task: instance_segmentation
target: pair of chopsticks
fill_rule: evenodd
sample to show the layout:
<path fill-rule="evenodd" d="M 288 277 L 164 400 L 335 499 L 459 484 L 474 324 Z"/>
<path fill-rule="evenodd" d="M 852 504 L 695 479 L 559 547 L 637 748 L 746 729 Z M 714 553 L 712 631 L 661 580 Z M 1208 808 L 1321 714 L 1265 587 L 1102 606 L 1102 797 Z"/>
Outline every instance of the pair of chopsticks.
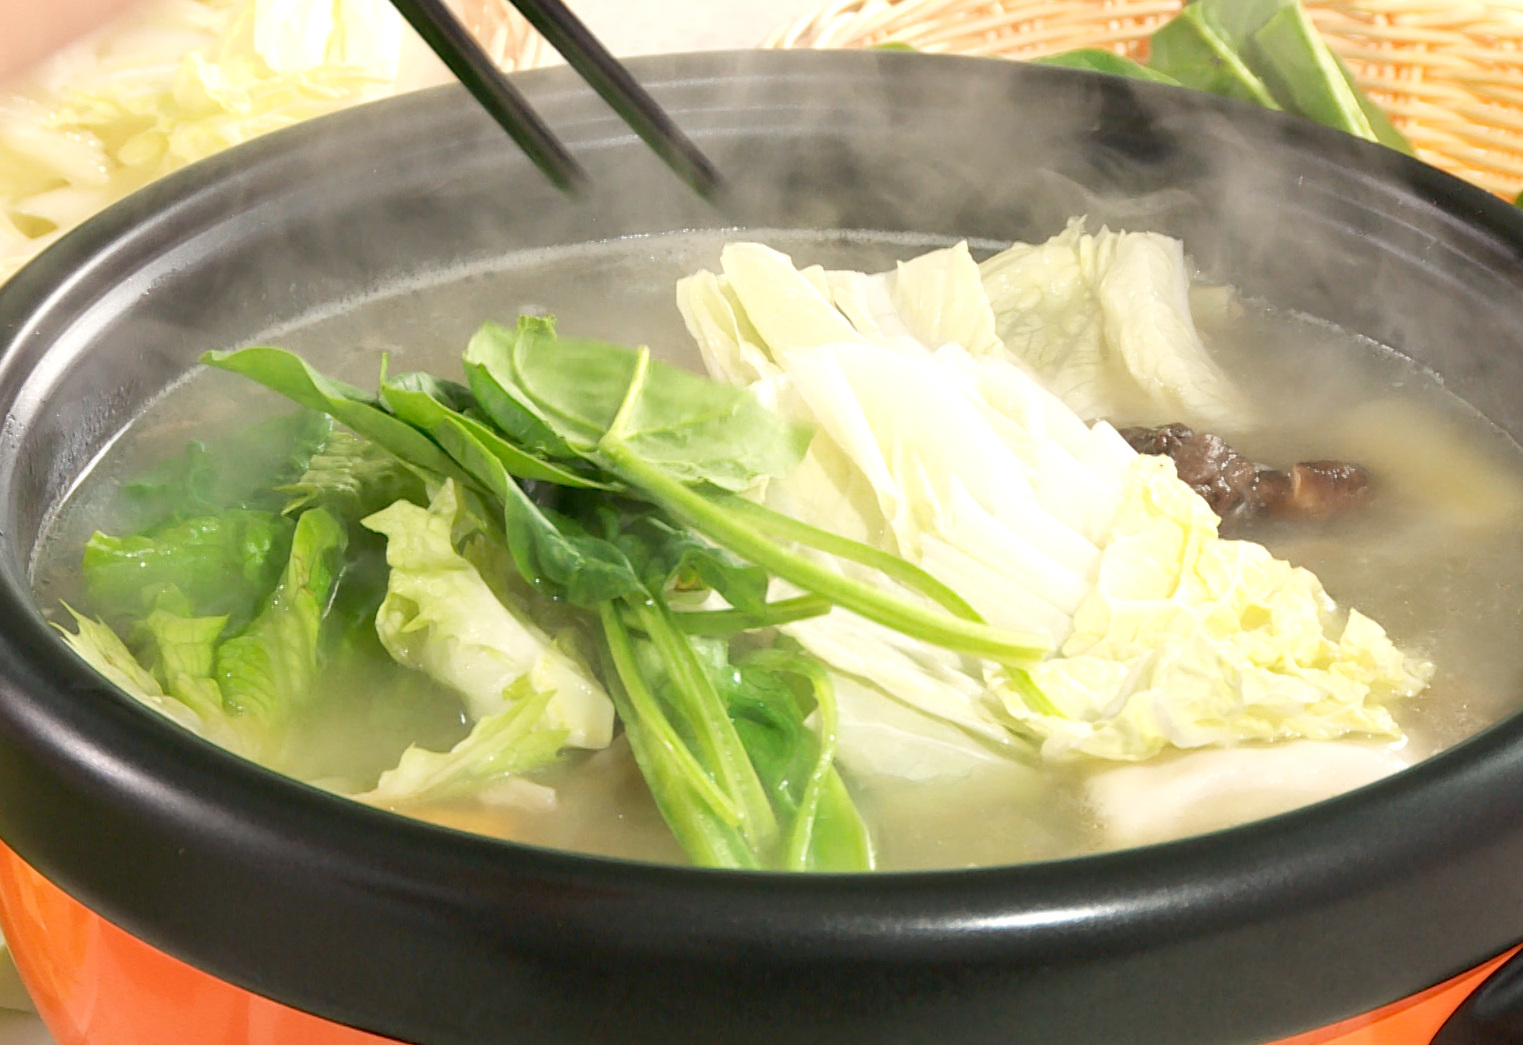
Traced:
<path fill-rule="evenodd" d="M 560 0 L 510 0 L 547 41 L 679 177 L 705 198 L 714 199 L 721 185 L 717 170 L 653 99 Z M 442 0 L 392 0 L 397 9 L 469 91 L 549 179 L 564 192 L 573 193 L 586 184 L 586 173 Z"/>

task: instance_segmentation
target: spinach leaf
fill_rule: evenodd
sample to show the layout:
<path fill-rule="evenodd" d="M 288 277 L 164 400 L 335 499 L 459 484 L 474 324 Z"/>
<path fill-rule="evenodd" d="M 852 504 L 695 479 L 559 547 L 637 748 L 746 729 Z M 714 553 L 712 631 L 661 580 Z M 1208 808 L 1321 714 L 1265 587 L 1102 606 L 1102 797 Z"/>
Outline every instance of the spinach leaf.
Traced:
<path fill-rule="evenodd" d="M 637 512 L 617 513 L 603 509 L 604 536 L 623 550 L 649 589 L 654 592 L 685 591 L 708 589 L 715 591 L 734 607 L 749 616 L 767 613 L 766 597 L 770 578 L 766 571 L 743 561 L 686 528 L 677 526 L 656 510 L 642 504 Z"/>
<path fill-rule="evenodd" d="M 547 594 L 585 608 L 643 590 L 638 577 L 622 551 L 535 504 L 516 481 L 501 458 L 479 438 L 477 426 L 458 415 L 437 410 L 439 403 L 426 393 L 387 384 L 386 395 L 412 416 L 434 418 L 438 423 L 434 430 L 458 468 L 496 499 L 501 508 L 505 539 L 521 576 Z"/>
<path fill-rule="evenodd" d="M 357 388 L 314 371 L 301 357 L 282 349 L 271 347 L 252 347 L 228 352 L 209 352 L 200 357 L 203 364 L 242 374 L 303 405 L 323 412 L 406 462 L 440 475 L 465 480 L 465 476 L 445 452 L 424 433 L 387 412 L 380 403 Z"/>
<path fill-rule="evenodd" d="M 534 456 L 504 439 L 492 427 L 464 413 L 471 401 L 469 389 L 424 373 L 410 373 L 383 382 L 381 393 L 382 400 L 396 416 L 429 435 L 470 471 L 470 464 L 451 451 L 451 447 L 477 444 L 498 459 L 508 474 L 517 478 L 542 481 L 573 488 L 604 488 L 605 484 Z"/>
<path fill-rule="evenodd" d="M 552 320 L 524 317 L 515 333 L 490 323 L 470 342 L 465 363 L 483 368 L 518 412 L 506 418 L 493 411 L 490 401 L 481 403 L 495 422 L 511 434 L 524 427 L 526 416 L 553 433 L 573 452 L 596 461 L 601 439 L 618 423 L 620 440 L 643 458 L 684 482 L 703 481 L 728 490 L 744 490 L 762 476 L 785 477 L 801 461 L 813 431 L 763 407 L 751 392 L 723 384 L 624 347 L 591 339 L 557 337 Z"/>
<path fill-rule="evenodd" d="M 833 683 L 825 667 L 797 649 L 775 648 L 756 651 L 738 664 L 729 689 L 730 712 L 764 781 L 768 786 L 779 815 L 789 826 L 779 864 L 786 870 L 871 871 L 875 862 L 870 833 L 833 763 L 838 724 Z M 812 711 L 817 719 L 816 729 L 809 729 L 805 718 Z"/>

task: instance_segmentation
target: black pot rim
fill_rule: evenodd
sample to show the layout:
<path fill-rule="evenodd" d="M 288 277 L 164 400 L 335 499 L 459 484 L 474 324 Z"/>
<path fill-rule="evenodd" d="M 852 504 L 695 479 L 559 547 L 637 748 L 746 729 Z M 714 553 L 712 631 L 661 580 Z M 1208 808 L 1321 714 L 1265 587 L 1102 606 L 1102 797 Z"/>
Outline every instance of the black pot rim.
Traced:
<path fill-rule="evenodd" d="M 699 871 L 538 850 L 401 819 L 284 779 L 181 733 L 114 692 L 69 652 L 37 612 L 20 558 L 11 550 L 0 594 L 0 837 L 38 870 L 88 906 L 145 941 L 235 984 L 313 1013 L 393 1038 L 454 1045 L 462 1032 L 389 1011 L 385 992 L 406 993 L 405 961 L 451 961 L 446 948 L 472 953 L 468 985 L 493 966 L 511 970 L 510 948 L 562 963 L 612 948 L 631 960 L 711 960 L 744 980 L 747 962 L 807 971 L 836 962 L 869 970 L 1023 965 L 1035 981 L 1091 966 L 1129 1006 L 1146 1007 L 1135 991 L 1180 977 L 1179 1004 L 1197 1006 L 1235 980 L 1259 998 L 1227 998 L 1220 1012 L 1182 1020 L 1178 1040 L 1262 1040 L 1340 1019 L 1443 980 L 1523 939 L 1523 885 L 1498 886 L 1499 868 L 1523 855 L 1523 718 L 1514 717 L 1407 771 L 1329 802 L 1200 838 L 1055 862 L 972 870 L 817 877 Z M 0 365 L 64 324 L 143 243 L 157 244 L 215 213 L 230 190 L 278 186 L 297 158 L 320 146 L 350 159 L 412 129 L 448 127 L 464 141 L 487 133 L 461 93 L 444 88 L 326 118 L 258 140 L 188 169 L 123 202 L 62 240 L 0 290 Z M 669 57 L 631 63 L 656 92 L 718 75 L 742 62 L 753 75 L 891 76 L 909 63 L 1009 81 L 1141 93 L 1160 109 L 1224 111 L 1242 128 L 1265 127 L 1303 147 L 1365 157 L 1415 195 L 1523 250 L 1523 219 L 1504 203 L 1431 168 L 1286 117 L 1166 88 L 1073 72 L 922 55 L 779 53 Z M 563 70 L 521 76 L 520 85 L 573 147 L 625 137 Z M 1252 982 L 1254 949 L 1288 973 L 1282 986 Z M 359 946 L 374 959 L 322 983 L 313 978 Z M 100 852 L 131 853 L 130 866 L 103 866 Z M 1475 917 L 1477 900 L 1495 908 L 1494 917 Z"/>

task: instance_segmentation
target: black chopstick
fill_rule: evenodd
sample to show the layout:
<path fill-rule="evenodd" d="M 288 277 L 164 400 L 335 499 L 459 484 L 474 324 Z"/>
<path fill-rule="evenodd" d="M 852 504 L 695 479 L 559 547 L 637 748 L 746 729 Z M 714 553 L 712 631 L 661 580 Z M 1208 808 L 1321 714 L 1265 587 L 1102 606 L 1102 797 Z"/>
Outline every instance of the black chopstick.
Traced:
<path fill-rule="evenodd" d="M 532 109 L 466 28 L 454 16 L 442 0 L 392 0 L 393 4 L 432 50 L 554 185 L 566 192 L 574 192 L 586 182 L 586 176 L 581 167 Z"/>
<path fill-rule="evenodd" d="M 703 197 L 713 199 L 722 184 L 717 170 L 651 97 L 560 0 L 510 0 L 524 16 L 568 63 L 610 106 L 642 138 L 673 171 Z"/>
<path fill-rule="evenodd" d="M 703 197 L 713 199 L 722 185 L 716 169 L 643 88 L 559 0 L 510 0 L 570 65 L 659 156 L 680 177 Z M 396 8 L 476 99 L 558 188 L 573 193 L 587 182 L 583 170 L 442 0 L 391 0 Z"/>

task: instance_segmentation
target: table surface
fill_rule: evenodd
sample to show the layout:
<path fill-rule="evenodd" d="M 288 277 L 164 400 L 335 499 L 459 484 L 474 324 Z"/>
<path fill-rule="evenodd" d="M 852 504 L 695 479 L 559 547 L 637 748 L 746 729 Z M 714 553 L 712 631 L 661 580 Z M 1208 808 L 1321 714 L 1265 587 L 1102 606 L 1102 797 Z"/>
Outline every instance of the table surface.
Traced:
<path fill-rule="evenodd" d="M 772 31 L 818 6 L 818 0 L 767 0 L 766 4 L 751 0 L 570 0 L 570 5 L 610 49 L 622 56 L 680 51 L 733 49 L 754 46 Z M 0 1045 L 57 1045 L 35 1016 L 0 1009 Z"/>

